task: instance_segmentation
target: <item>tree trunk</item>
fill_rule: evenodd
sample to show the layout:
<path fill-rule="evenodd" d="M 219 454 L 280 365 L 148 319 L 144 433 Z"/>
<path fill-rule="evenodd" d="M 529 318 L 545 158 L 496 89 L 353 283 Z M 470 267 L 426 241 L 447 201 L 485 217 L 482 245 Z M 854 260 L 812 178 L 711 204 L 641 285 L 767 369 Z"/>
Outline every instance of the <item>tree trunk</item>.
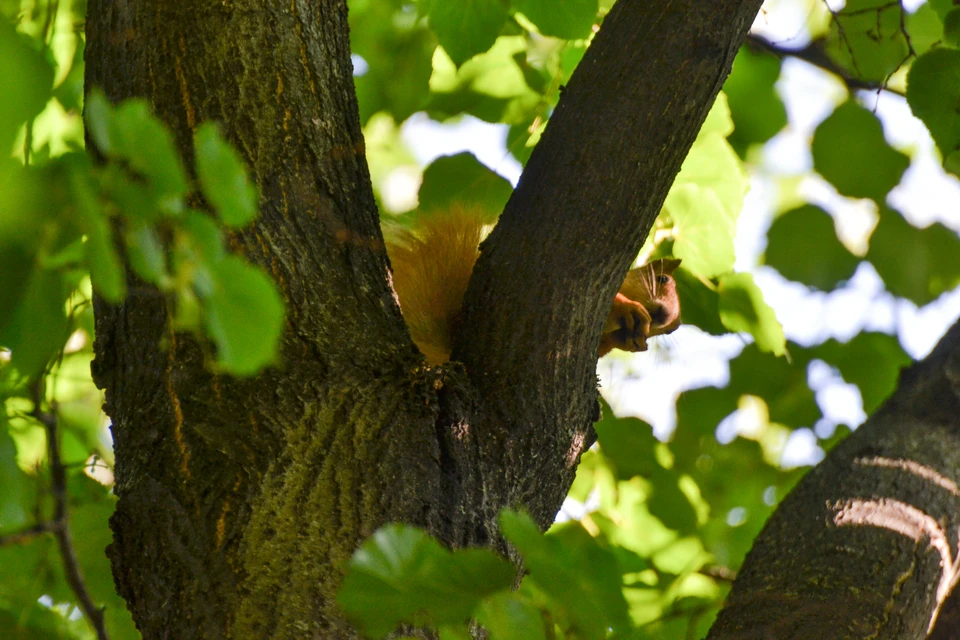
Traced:
<path fill-rule="evenodd" d="M 205 367 L 205 345 L 170 330 L 162 296 L 139 285 L 120 307 L 97 302 L 95 381 L 105 390 L 115 440 L 118 507 L 111 524 L 116 539 L 109 551 L 118 587 L 145 638 L 353 637 L 333 600 L 346 561 L 359 542 L 388 520 L 421 525 L 450 546 L 487 545 L 505 551 L 494 517 L 503 506 L 523 507 L 546 528 L 570 486 L 580 454 L 594 441 L 596 348 L 608 304 L 661 206 L 664 197 L 727 74 L 761 0 L 622 2 L 616 4 L 568 87 L 475 271 L 454 356 L 462 363 L 427 370 L 408 337 L 392 293 L 366 162 L 352 78 L 345 3 L 341 0 L 280 3 L 233 1 L 89 0 L 86 88 L 100 86 L 113 101 L 143 95 L 172 130 L 189 165 L 191 131 L 204 120 L 214 120 L 246 158 L 261 192 L 261 218 L 231 238 L 231 247 L 271 273 L 285 297 L 288 321 L 280 365 L 251 380 L 219 376 Z"/>
<path fill-rule="evenodd" d="M 960 575 L 960 332 L 960 322 L 952 328 L 929 357 L 902 373 L 899 390 L 872 416 L 800 482 L 778 508 L 754 544 L 708 639 L 821 640 L 825 638 L 926 639 L 943 607 L 947 610 L 934 637 L 954 639 L 957 626 L 956 603 L 950 597 Z"/>

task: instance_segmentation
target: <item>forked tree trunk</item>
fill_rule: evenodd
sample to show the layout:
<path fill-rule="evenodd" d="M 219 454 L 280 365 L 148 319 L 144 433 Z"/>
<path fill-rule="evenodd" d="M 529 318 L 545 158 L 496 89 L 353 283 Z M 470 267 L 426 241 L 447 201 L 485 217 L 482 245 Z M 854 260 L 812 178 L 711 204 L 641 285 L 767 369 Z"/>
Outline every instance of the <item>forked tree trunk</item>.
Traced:
<path fill-rule="evenodd" d="M 571 482 L 580 455 L 594 439 L 596 349 L 607 306 L 647 232 L 733 61 L 761 0 L 621 2 L 615 6 L 569 85 L 478 265 L 467 299 L 457 365 L 427 371 L 411 343 L 392 295 L 359 125 L 344 0 L 233 1 L 90 0 L 87 25 L 87 88 L 102 87 L 111 100 L 143 95 L 173 131 L 189 165 L 191 132 L 201 121 L 216 120 L 246 158 L 261 192 L 261 218 L 232 237 L 232 247 L 271 273 L 284 294 L 289 315 L 281 365 L 249 381 L 215 376 L 204 367 L 204 351 L 191 337 L 171 334 L 158 293 L 138 286 L 119 308 L 97 302 L 95 381 L 105 389 L 116 447 L 117 508 L 110 554 L 118 587 L 145 638 L 351 638 L 333 600 L 345 562 L 361 539 L 389 520 L 422 525 L 452 547 L 477 544 L 503 549 L 493 518 L 502 506 L 525 507 L 544 528 L 551 522 Z"/>

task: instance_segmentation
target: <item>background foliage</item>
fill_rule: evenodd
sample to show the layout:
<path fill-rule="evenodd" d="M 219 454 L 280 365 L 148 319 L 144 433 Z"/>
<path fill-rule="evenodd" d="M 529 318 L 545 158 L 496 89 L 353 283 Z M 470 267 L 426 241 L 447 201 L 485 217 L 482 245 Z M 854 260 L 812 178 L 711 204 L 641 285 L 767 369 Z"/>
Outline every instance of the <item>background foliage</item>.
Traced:
<path fill-rule="evenodd" d="M 778 15 L 803 15 L 790 28 L 801 36 L 782 43 L 752 36 L 696 141 L 641 256 L 671 254 L 684 259 L 678 278 L 687 330 L 654 354 L 608 360 L 608 404 L 598 425 L 599 446 L 585 455 L 560 522 L 544 537 L 522 513 L 502 513 L 502 529 L 530 572 L 515 592 L 511 567 L 486 550 L 447 551 L 419 531 L 391 524 L 358 550 L 340 597 L 345 611 L 372 637 L 384 636 L 399 622 L 438 625 L 446 638 L 467 637 L 466 619 L 474 617 L 497 638 L 702 638 L 756 532 L 805 467 L 787 468 L 782 455 L 798 438 L 826 451 L 856 424 L 834 425 L 825 415 L 824 375 L 860 398 L 865 414 L 874 411 L 895 386 L 898 369 L 911 361 L 900 342 L 912 327 L 862 323 L 844 336 L 832 330 L 837 317 L 806 306 L 769 306 L 789 279 L 821 307 L 860 287 L 866 271 L 879 283 L 866 302 L 903 308 L 941 303 L 960 283 L 956 218 L 919 227 L 897 210 L 891 192 L 923 161 L 921 147 L 898 144 L 876 112 L 880 99 L 907 103 L 929 132 L 947 172 L 960 172 L 960 50 L 960 10 L 945 0 L 904 7 L 881 0 L 848 0 L 843 8 L 813 0 L 771 0 L 758 20 L 758 32 Z M 272 362 L 283 307 L 267 276 L 226 252 L 223 229 L 247 224 L 256 214 L 257 196 L 236 154 L 208 124 L 196 131 L 193 162 L 184 162 L 143 101 L 112 106 L 94 93 L 86 102 L 86 127 L 101 164 L 83 150 L 83 3 L 3 0 L 0 8 L 0 260 L 0 567 L 0 637 L 95 638 L 82 593 L 104 609 L 106 632 L 118 639 L 137 634 L 113 586 L 104 550 L 110 539 L 112 456 L 102 398 L 90 379 L 93 293 L 118 302 L 130 286 L 154 285 L 166 298 L 174 327 L 209 337 L 209 366 L 245 376 Z M 506 159 L 526 162 L 572 73 L 613 2 L 606 0 L 351 1 L 350 16 L 357 89 L 374 187 L 386 218 L 404 225 L 419 215 L 437 215 L 453 201 L 474 201 L 495 217 L 511 193 L 510 183 L 467 151 L 422 162 L 424 144 L 409 133 L 427 120 L 495 123 L 505 128 Z M 630 412 L 639 403 L 621 393 L 637 375 L 660 376 L 650 360 L 681 361 L 687 340 L 726 354 L 728 374 L 714 387 L 688 381 L 676 402 L 674 423 L 656 431 Z M 784 102 L 798 58 L 828 70 L 837 99 L 802 145 L 800 169 L 782 170 L 765 157 L 798 126 Z M 769 224 L 759 268 L 736 240 L 738 228 Z M 750 182 L 774 189 L 761 217 L 739 221 Z M 819 340 L 784 332 L 780 324 L 819 327 Z M 859 234 L 847 232 L 851 205 L 868 214 Z M 76 564 L 64 560 L 63 531 L 71 532 Z M 123 278 L 121 254 L 130 262 L 134 278 Z M 814 198 L 803 179 L 831 195 Z M 956 181 L 927 165 L 939 181 Z"/>

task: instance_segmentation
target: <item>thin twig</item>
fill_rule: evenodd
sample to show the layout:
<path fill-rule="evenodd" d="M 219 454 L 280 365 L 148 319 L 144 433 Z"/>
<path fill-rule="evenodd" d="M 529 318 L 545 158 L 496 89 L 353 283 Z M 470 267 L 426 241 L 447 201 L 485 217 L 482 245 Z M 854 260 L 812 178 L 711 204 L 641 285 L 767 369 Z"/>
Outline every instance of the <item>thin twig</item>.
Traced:
<path fill-rule="evenodd" d="M 86 586 L 75 551 L 68 524 L 69 516 L 67 500 L 66 473 L 60 454 L 58 426 L 55 411 L 43 411 L 42 404 L 44 398 L 45 376 L 40 376 L 32 391 L 34 406 L 32 416 L 45 427 L 48 444 L 48 454 L 51 473 L 51 491 L 54 501 L 54 526 L 51 530 L 56 538 L 64 564 L 65 575 L 81 609 L 94 629 L 99 640 L 108 640 L 102 610 L 96 606 Z"/>
<path fill-rule="evenodd" d="M 818 40 L 810 43 L 804 47 L 797 49 L 786 48 L 756 35 L 749 35 L 746 42 L 752 48 L 768 52 L 782 59 L 790 57 L 804 61 L 839 77 L 850 90 L 885 91 L 898 95 L 904 95 L 902 91 L 891 88 L 884 83 L 864 80 L 853 75 L 833 61 L 823 50 L 824 40 Z"/>
<path fill-rule="evenodd" d="M 702 568 L 697 572 L 703 575 L 719 581 L 732 583 L 736 578 L 736 572 L 728 567 L 720 565 L 711 565 Z"/>
<path fill-rule="evenodd" d="M 29 541 L 46 533 L 52 532 L 58 527 L 58 523 L 54 521 L 44 521 L 22 530 L 3 535 L 0 535 L 0 547 L 16 545 Z"/>

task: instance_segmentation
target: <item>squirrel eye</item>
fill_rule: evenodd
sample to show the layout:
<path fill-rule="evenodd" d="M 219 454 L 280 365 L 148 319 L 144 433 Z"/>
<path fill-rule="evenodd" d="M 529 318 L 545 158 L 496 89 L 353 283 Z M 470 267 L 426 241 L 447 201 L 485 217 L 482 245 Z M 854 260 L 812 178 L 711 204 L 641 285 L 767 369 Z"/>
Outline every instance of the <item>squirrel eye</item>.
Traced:
<path fill-rule="evenodd" d="M 656 278 L 657 283 L 661 285 L 665 285 L 669 283 L 671 279 L 669 276 L 660 274 Z"/>

